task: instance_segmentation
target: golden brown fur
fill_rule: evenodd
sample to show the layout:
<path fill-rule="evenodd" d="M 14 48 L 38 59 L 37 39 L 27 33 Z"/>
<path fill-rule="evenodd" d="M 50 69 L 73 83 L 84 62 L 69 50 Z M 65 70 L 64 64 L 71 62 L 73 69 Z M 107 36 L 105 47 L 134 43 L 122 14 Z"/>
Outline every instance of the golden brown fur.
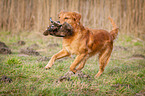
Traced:
<path fill-rule="evenodd" d="M 118 33 L 118 29 L 116 25 L 113 20 L 109 17 L 109 19 L 111 22 L 113 26 L 113 30 L 110 33 L 105 30 L 100 30 L 85 28 L 80 22 L 81 16 L 79 13 L 73 12 L 60 12 L 59 16 L 59 20 L 61 24 L 62 23 L 66 22 L 70 24 L 73 27 L 74 33 L 72 36 L 63 37 L 63 48 L 61 51 L 54 55 L 52 57 L 48 63 L 45 67 L 47 69 L 51 68 L 55 60 L 60 58 L 68 56 L 72 54 L 76 54 L 77 55 L 73 63 L 71 64 L 70 69 L 72 72 L 76 73 L 77 70 L 81 70 L 84 66 L 88 58 L 98 53 L 99 55 L 99 59 L 100 67 L 99 71 L 96 75 L 96 77 L 99 77 L 103 72 L 105 67 L 109 61 L 110 56 L 113 48 L 113 41 L 116 37 Z M 78 68 L 77 66 L 78 64 Z"/>

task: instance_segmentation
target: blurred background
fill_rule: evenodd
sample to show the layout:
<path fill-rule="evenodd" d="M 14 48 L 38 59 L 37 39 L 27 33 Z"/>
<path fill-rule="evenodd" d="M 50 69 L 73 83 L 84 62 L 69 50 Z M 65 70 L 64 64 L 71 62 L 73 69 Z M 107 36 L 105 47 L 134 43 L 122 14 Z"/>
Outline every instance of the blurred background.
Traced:
<path fill-rule="evenodd" d="M 145 29 L 145 0 L 0 0 L 0 96 L 40 96 L 145 96 Z M 55 53 L 59 52 L 62 48 L 62 38 L 57 38 L 53 36 L 44 36 L 43 33 L 47 27 L 50 23 L 49 18 L 52 17 L 52 20 L 58 20 L 58 15 L 61 10 L 66 11 L 73 11 L 78 12 L 82 14 L 81 23 L 85 26 L 91 28 L 111 30 L 112 26 L 107 17 L 111 16 L 119 28 L 119 34 L 117 40 L 115 40 L 114 45 L 109 64 L 106 67 L 104 72 L 100 78 L 93 78 L 97 73 L 99 69 L 99 63 L 98 56 L 96 55 L 88 60 L 82 72 L 90 78 L 81 78 L 73 76 L 68 80 L 58 83 L 61 79 L 69 70 L 70 64 L 74 61 L 75 55 L 70 58 L 63 58 L 56 61 L 53 67 L 49 70 L 45 70 L 44 68 L 50 59 Z"/>
<path fill-rule="evenodd" d="M 111 16 L 114 20 L 120 29 L 120 33 L 123 33 L 144 39 L 145 37 L 145 1 L 143 0 L 0 0 L 0 30 L 14 32 L 14 33 L 23 32 L 30 32 L 32 31 L 43 32 L 49 24 L 50 23 L 49 18 L 52 16 L 53 20 L 57 20 L 59 12 L 63 10 L 64 11 L 74 11 L 78 12 L 82 14 L 81 22 L 84 24 L 82 25 L 92 28 L 112 30 L 112 27 L 108 19 L 108 16 Z"/>

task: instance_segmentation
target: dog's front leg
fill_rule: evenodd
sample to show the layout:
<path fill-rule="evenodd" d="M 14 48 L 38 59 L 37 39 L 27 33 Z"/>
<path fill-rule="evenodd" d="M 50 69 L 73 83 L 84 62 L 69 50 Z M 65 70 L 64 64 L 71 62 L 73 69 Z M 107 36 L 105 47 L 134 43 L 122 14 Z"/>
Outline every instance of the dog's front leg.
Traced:
<path fill-rule="evenodd" d="M 86 55 L 79 65 L 77 69 L 75 70 L 80 70 L 84 68 L 86 62 L 89 57 L 89 55 Z"/>
<path fill-rule="evenodd" d="M 77 56 L 72 64 L 71 63 L 70 70 L 75 73 L 76 73 L 77 70 L 75 69 L 78 64 L 85 58 L 86 54 L 79 54 L 81 55 L 77 55 Z"/>
<path fill-rule="evenodd" d="M 71 55 L 65 50 L 63 48 L 61 51 L 51 57 L 50 61 L 48 63 L 45 67 L 45 69 L 50 69 L 54 63 L 55 60 L 58 59 Z"/>

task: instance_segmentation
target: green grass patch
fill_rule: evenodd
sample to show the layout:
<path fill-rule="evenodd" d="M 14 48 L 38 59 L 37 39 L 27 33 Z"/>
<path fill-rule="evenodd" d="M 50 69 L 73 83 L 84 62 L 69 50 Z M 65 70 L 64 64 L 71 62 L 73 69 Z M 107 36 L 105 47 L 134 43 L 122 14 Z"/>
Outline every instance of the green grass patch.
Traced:
<path fill-rule="evenodd" d="M 90 80 L 84 79 L 80 79 L 75 76 L 71 78 L 71 81 L 67 81 L 60 83 L 56 83 L 56 80 L 67 72 L 69 71 L 70 64 L 73 62 L 74 58 L 68 58 L 55 61 L 53 67 L 49 70 L 45 70 L 44 68 L 49 61 L 39 61 L 40 56 L 26 56 L 20 55 L 20 48 L 27 47 L 33 44 L 38 44 L 40 47 L 36 48 L 39 53 L 43 56 L 51 57 L 51 56 L 59 51 L 62 47 L 62 43 L 61 38 L 57 38 L 50 36 L 47 37 L 41 36 L 40 37 L 38 33 L 33 36 L 30 34 L 22 33 L 18 35 L 14 35 L 9 32 L 2 32 L 0 35 L 1 40 L 7 44 L 11 49 L 13 53 L 8 55 L 4 55 L 0 54 L 0 76 L 5 75 L 12 79 L 11 83 L 0 82 L 0 95 L 14 95 L 27 96 L 25 95 L 34 96 L 90 96 L 104 96 L 108 95 L 115 96 L 113 95 L 120 96 L 133 96 L 138 93 L 144 92 L 145 88 L 145 63 L 143 58 L 131 57 L 135 54 L 140 54 L 145 55 L 144 42 L 139 42 L 141 41 L 133 42 L 134 38 L 126 35 L 121 34 L 114 44 L 116 46 L 123 46 L 119 49 L 117 49 L 112 52 L 112 55 L 109 63 L 106 67 L 104 73 L 98 78 L 93 78 L 97 73 L 99 69 L 98 57 L 96 56 L 89 59 L 86 64 L 82 71 L 86 74 L 90 75 L 91 79 Z M 25 46 L 16 46 L 12 44 L 15 43 L 19 40 L 23 40 L 27 42 Z M 47 44 L 58 44 L 59 46 L 48 47 Z"/>
<path fill-rule="evenodd" d="M 135 41 L 134 46 L 143 46 L 141 42 L 136 42 Z"/>
<path fill-rule="evenodd" d="M 12 58 L 7 60 L 7 64 L 11 65 L 18 64 L 22 64 L 21 60 L 17 58 Z"/>

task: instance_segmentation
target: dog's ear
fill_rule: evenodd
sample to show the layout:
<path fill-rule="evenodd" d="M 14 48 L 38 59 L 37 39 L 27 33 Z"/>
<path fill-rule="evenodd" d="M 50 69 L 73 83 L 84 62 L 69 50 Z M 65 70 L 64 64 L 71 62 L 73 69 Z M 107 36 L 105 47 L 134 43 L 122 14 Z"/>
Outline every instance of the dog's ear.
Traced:
<path fill-rule="evenodd" d="M 81 16 L 81 14 L 76 12 L 74 12 L 73 16 L 74 14 L 74 20 L 78 22 L 80 22 Z"/>

